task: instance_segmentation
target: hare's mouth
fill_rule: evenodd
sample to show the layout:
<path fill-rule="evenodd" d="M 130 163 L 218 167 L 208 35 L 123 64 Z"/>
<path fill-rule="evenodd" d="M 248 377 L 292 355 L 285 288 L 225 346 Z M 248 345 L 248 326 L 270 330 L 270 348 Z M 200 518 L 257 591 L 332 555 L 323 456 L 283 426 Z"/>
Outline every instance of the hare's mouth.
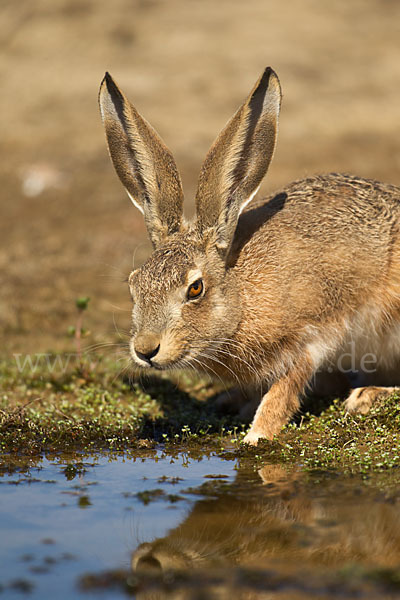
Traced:
<path fill-rule="evenodd" d="M 131 336 L 129 346 L 130 354 L 134 364 L 142 369 L 171 370 L 171 369 L 184 368 L 189 348 L 174 336 L 166 332 L 156 333 L 145 331 L 141 331 Z"/>
<path fill-rule="evenodd" d="M 188 368 L 190 360 L 186 359 L 184 354 L 177 357 L 169 358 L 171 357 L 159 357 L 155 355 L 152 357 L 146 357 L 138 356 L 137 352 L 133 350 L 131 353 L 131 357 L 134 364 L 139 367 L 143 369 L 155 369 L 160 371 L 176 369 L 181 369 Z"/>
<path fill-rule="evenodd" d="M 154 360 L 149 362 L 140 361 L 133 359 L 134 364 L 144 369 L 153 369 L 161 371 L 166 371 L 176 369 L 183 369 L 188 368 L 188 363 L 185 364 L 181 359 L 172 360 L 170 361 L 161 363 Z"/>

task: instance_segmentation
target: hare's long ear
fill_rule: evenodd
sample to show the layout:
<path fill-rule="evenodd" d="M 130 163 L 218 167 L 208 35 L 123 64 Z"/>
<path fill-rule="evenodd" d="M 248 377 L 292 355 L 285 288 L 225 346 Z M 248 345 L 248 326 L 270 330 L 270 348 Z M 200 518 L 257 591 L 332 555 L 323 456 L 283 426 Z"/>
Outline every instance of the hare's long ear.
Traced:
<path fill-rule="evenodd" d="M 217 245 L 221 252 L 226 253 L 230 247 L 240 213 L 255 194 L 267 170 L 273 154 L 276 142 L 278 117 L 281 99 L 281 91 L 278 77 L 271 68 L 267 68 L 244 103 L 224 128 L 208 152 L 200 174 L 196 198 L 197 226 L 202 233 L 211 228 L 215 229 Z"/>
<path fill-rule="evenodd" d="M 100 86 L 99 101 L 102 119 L 105 127 L 109 151 L 115 169 L 129 196 L 134 204 L 143 214 L 150 238 L 154 246 L 158 246 L 170 235 L 179 230 L 182 221 L 183 195 L 180 177 L 173 156 L 155 131 L 141 116 L 118 87 L 107 72 Z"/>

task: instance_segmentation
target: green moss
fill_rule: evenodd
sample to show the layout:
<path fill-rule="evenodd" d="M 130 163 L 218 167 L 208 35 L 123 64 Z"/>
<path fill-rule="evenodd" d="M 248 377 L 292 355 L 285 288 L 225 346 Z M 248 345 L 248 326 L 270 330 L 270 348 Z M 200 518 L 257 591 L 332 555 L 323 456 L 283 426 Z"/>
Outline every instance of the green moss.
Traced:
<path fill-rule="evenodd" d="M 158 442 L 194 441 L 212 431 L 219 432 L 225 421 L 218 416 L 207 398 L 215 390 L 206 383 L 182 377 L 179 385 L 166 378 L 150 378 L 140 384 L 120 374 L 120 366 L 109 359 L 98 359 L 95 370 L 85 363 L 78 369 L 72 367 L 63 374 L 50 373 L 46 362 L 39 362 L 35 370 L 19 370 L 13 361 L 0 361 L 0 451 L 22 451 L 26 453 L 36 453 L 45 450 L 92 447 L 121 449 L 136 447 L 150 447 Z M 57 357 L 53 355 L 50 361 L 53 365 Z"/>
<path fill-rule="evenodd" d="M 50 374 L 43 368 L 39 368 L 33 373 L 20 372 L 11 364 L 3 361 L 0 365 L 1 380 L 0 395 L 0 451 L 16 450 L 31 452 L 40 451 L 45 448 L 63 448 L 94 445 L 105 447 L 121 446 L 137 442 L 142 430 L 144 417 L 154 419 L 163 413 L 158 404 L 136 384 L 132 385 L 118 376 L 117 367 L 111 362 L 105 361 L 93 372 L 83 374 L 81 370 L 73 370 L 61 375 Z"/>
<path fill-rule="evenodd" d="M 351 473 L 360 472 L 366 475 L 373 470 L 392 470 L 400 466 L 400 406 L 398 393 L 374 407 L 367 416 L 356 416 L 346 413 L 341 402 L 336 400 L 325 408 L 314 404 L 311 413 L 305 411 L 296 422 L 289 425 L 271 442 L 261 442 L 257 448 L 250 448 L 241 444 L 247 425 L 239 422 L 236 416 L 220 416 L 215 409 L 214 396 L 220 390 L 208 382 L 181 375 L 175 380 L 166 376 L 150 378 L 139 383 L 121 375 L 119 365 L 109 359 L 100 357 L 93 363 L 83 365 L 78 369 L 72 367 L 63 374 L 51 373 L 43 362 L 33 371 L 18 370 L 16 363 L 11 361 L 0 361 L 0 452 L 18 451 L 30 454 L 56 450 L 103 448 L 118 450 L 151 448 L 160 442 L 170 449 L 183 446 L 192 454 L 209 447 L 222 453 L 228 448 L 230 456 L 239 456 L 243 460 L 250 460 L 256 469 L 268 462 L 295 464 L 310 469 L 330 470 L 337 469 Z"/>
<path fill-rule="evenodd" d="M 289 424 L 273 442 L 268 444 L 264 443 L 256 449 L 259 456 L 275 456 L 278 461 L 295 462 L 307 468 L 324 470 L 339 469 L 343 471 L 367 474 L 372 470 L 386 470 L 400 467 L 400 411 L 399 394 L 395 393 L 378 404 L 366 415 L 351 415 L 346 412 L 341 401 L 336 400 L 319 415 L 304 414 L 299 424 Z"/>

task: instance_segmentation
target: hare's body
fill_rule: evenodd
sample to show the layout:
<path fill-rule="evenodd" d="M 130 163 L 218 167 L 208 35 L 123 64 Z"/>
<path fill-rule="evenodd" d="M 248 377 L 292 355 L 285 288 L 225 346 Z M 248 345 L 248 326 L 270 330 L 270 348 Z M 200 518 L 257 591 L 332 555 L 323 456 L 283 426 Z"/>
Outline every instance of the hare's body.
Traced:
<path fill-rule="evenodd" d="M 296 182 L 268 200 L 250 202 L 257 190 L 273 154 L 280 101 L 280 83 L 271 69 L 267 69 L 242 107 L 229 122 L 209 152 L 201 171 L 196 199 L 197 219 L 192 225 L 182 221 L 182 192 L 179 176 L 171 154 L 107 74 L 101 88 L 100 101 L 111 157 L 130 197 L 143 214 L 155 249 L 148 261 L 130 275 L 129 282 L 134 303 L 132 325 L 131 354 L 136 365 L 161 369 L 192 367 L 266 391 L 245 441 L 255 444 L 260 437 L 272 438 L 299 407 L 299 396 L 319 370 L 341 374 L 357 371 L 366 384 L 396 384 L 396 366 L 400 361 L 400 188 L 333 173 Z M 354 390 L 348 400 L 348 409 L 366 409 L 376 396 L 393 388 L 363 388 Z"/>
<path fill-rule="evenodd" d="M 376 367 L 390 368 L 400 355 L 400 188 L 343 175 L 331 174 L 295 182 L 273 197 L 258 203 L 241 215 L 233 244 L 233 268 L 241 289 L 242 320 L 235 337 L 247 355 L 270 354 L 267 371 L 261 375 L 262 380 L 282 376 L 291 365 L 299 362 L 299 351 L 311 361 L 313 371 L 322 368 L 337 368 L 339 361 L 344 370 L 350 369 L 350 358 L 357 370 L 362 369 L 361 361 L 372 363 L 371 353 L 376 356 Z M 257 369 L 258 374 L 263 372 L 263 357 Z"/>

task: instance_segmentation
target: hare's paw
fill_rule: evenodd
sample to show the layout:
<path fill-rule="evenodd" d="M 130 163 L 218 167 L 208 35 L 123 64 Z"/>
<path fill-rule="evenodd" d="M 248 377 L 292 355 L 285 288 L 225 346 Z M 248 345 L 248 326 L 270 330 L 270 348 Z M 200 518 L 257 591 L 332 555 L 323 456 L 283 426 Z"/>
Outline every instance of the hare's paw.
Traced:
<path fill-rule="evenodd" d="M 262 440 L 271 439 L 268 435 L 261 433 L 263 432 L 258 432 L 252 428 L 251 428 L 243 439 L 243 443 L 248 444 L 253 446 L 257 446 L 259 441 Z"/>
<path fill-rule="evenodd" d="M 371 386 L 367 387 L 355 388 L 347 398 L 344 404 L 346 410 L 351 413 L 367 414 L 376 400 L 383 397 L 388 396 L 397 389 L 394 387 L 376 387 Z"/>
<path fill-rule="evenodd" d="M 243 443 L 255 446 L 257 445 L 259 440 L 262 436 L 250 430 L 243 439 Z"/>

